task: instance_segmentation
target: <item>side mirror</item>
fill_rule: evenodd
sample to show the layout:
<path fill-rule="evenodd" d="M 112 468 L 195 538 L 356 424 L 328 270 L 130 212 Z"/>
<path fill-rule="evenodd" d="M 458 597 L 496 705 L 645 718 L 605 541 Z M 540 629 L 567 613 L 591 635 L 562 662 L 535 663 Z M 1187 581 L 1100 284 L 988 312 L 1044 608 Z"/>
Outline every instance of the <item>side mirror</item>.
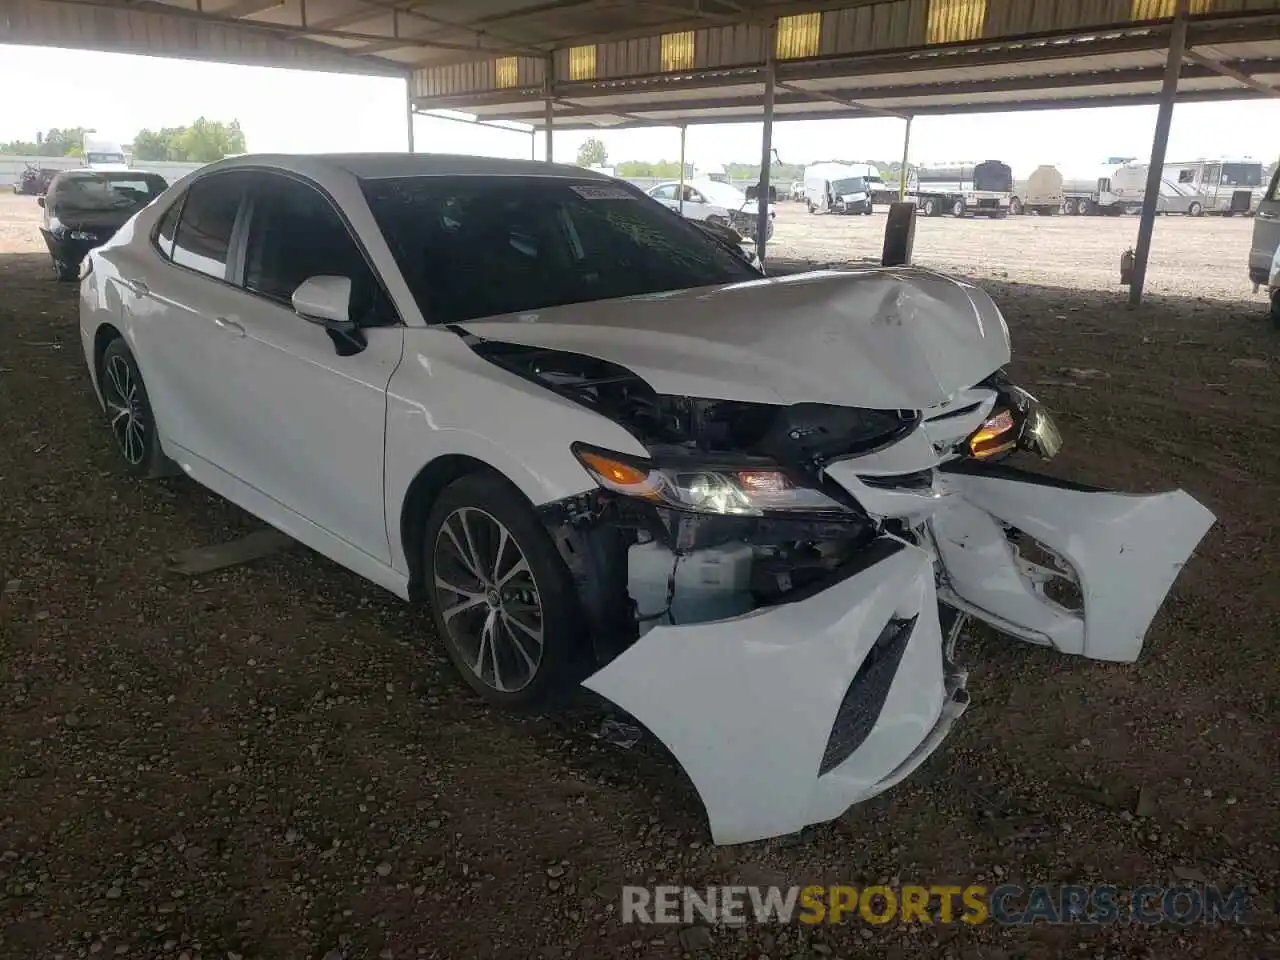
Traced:
<path fill-rule="evenodd" d="M 309 321 L 321 324 L 330 329 L 341 332 L 347 332 L 357 329 L 349 317 L 352 283 L 349 277 L 321 275 L 310 277 L 297 287 L 291 298 L 293 308 L 299 316 Z"/>
<path fill-rule="evenodd" d="M 36 201 L 39 207 L 44 208 L 46 205 L 46 200 L 45 196 L 41 195 L 36 197 Z"/>

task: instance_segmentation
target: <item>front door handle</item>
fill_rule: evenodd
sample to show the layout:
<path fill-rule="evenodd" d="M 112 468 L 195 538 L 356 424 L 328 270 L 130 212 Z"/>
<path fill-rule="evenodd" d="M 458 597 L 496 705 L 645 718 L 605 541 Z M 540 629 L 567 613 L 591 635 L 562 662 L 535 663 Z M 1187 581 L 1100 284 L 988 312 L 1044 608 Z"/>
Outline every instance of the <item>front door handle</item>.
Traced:
<path fill-rule="evenodd" d="M 1262 219 L 1272 220 L 1277 218 L 1277 213 L 1267 210 L 1258 210 L 1255 215 Z"/>
<path fill-rule="evenodd" d="M 245 336 L 245 328 L 239 323 L 224 317 L 215 317 L 214 322 L 220 328 L 236 336 L 242 337 Z"/>
<path fill-rule="evenodd" d="M 125 283 L 134 294 L 140 297 L 146 297 L 150 293 L 149 288 L 144 281 L 136 280 L 126 280 Z"/>

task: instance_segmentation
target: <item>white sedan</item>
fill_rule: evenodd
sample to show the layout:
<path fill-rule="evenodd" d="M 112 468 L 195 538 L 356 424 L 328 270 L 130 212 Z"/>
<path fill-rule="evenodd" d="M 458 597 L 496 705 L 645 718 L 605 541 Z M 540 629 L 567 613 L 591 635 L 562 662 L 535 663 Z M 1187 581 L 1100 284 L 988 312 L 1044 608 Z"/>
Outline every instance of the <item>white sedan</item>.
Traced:
<path fill-rule="evenodd" d="M 833 817 L 904 778 L 934 750 L 967 702 L 966 677 L 952 656 L 960 620 L 974 614 L 1012 637 L 1099 660 L 1134 661 L 1153 616 L 1213 516 L 1184 492 L 1131 497 L 1077 486 L 994 462 L 1017 448 L 1052 456 L 1059 439 L 1041 405 L 1003 377 L 1010 341 L 1001 313 L 982 289 L 919 269 L 863 269 L 766 279 L 724 245 L 619 182 L 575 168 L 464 157 L 392 156 L 246 156 L 209 165 L 170 188 L 81 264 L 81 331 L 88 368 L 126 468 L 143 477 L 179 470 L 336 562 L 405 599 L 429 602 L 438 636 L 463 679 L 494 705 L 525 708 L 580 682 L 631 713 L 668 746 L 696 785 L 718 843 L 770 837 Z"/>
<path fill-rule="evenodd" d="M 732 185 L 708 179 L 696 179 L 683 184 L 675 181 L 656 185 L 648 190 L 648 195 L 688 219 L 730 227 L 753 242 L 758 232 L 758 202 L 748 199 L 745 193 Z M 774 205 L 769 203 L 766 233 L 766 243 L 773 237 L 776 212 Z"/>

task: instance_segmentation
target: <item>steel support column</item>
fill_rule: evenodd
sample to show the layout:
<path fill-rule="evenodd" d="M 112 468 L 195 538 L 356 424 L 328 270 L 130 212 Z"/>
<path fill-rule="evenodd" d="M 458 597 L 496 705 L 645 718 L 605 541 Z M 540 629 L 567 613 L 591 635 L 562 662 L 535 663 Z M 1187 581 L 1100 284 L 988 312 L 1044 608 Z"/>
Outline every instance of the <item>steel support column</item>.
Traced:
<path fill-rule="evenodd" d="M 413 154 L 415 150 L 414 121 L 414 106 L 412 90 L 412 77 L 406 77 L 406 115 L 407 145 L 408 153 Z"/>
<path fill-rule="evenodd" d="M 772 129 L 774 110 L 776 66 L 776 37 L 777 25 L 776 20 L 771 22 L 766 35 L 766 65 L 764 87 L 761 164 L 757 216 L 756 250 L 762 265 L 766 260 L 767 232 L 769 221 L 769 200 L 770 170 L 772 155 Z"/>
<path fill-rule="evenodd" d="M 1179 0 L 1170 37 L 1168 55 L 1159 104 L 1142 210 L 1128 299 L 1129 307 L 1138 307 L 1142 301 L 1153 233 L 1176 94 L 1186 46 L 1188 0 Z"/>
<path fill-rule="evenodd" d="M 554 105 L 552 99 L 548 98 L 545 102 L 544 122 L 545 124 L 545 159 L 547 163 L 553 163 L 553 121 Z"/>
<path fill-rule="evenodd" d="M 900 172 L 900 185 L 898 195 L 899 202 L 904 202 L 907 194 L 909 161 L 909 152 L 913 115 L 907 114 L 904 134 L 903 151 Z"/>
<path fill-rule="evenodd" d="M 545 101 L 544 108 L 545 138 L 545 159 L 548 164 L 554 162 L 553 155 L 554 87 L 554 78 L 555 64 L 554 57 L 548 56 L 545 60 L 543 85 Z"/>
<path fill-rule="evenodd" d="M 683 215 L 684 209 L 684 192 L 685 178 L 686 146 L 687 126 L 683 124 L 679 127 L 680 133 L 680 141 L 679 160 L 680 166 L 678 196 L 678 208 L 681 215 Z"/>

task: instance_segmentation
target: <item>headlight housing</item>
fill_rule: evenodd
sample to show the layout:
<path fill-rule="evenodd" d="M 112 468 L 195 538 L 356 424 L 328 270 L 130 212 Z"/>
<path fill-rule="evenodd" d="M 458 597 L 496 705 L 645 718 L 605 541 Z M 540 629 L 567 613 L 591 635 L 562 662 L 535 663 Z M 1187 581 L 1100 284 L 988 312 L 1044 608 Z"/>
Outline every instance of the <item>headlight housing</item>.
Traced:
<path fill-rule="evenodd" d="M 772 514 L 794 515 L 803 514 L 848 515 L 850 509 L 788 471 L 770 462 L 732 463 L 693 460 L 662 463 L 633 457 L 576 443 L 572 449 L 575 456 L 591 476 L 604 488 L 614 492 L 676 509 L 710 515 L 760 517 Z"/>

